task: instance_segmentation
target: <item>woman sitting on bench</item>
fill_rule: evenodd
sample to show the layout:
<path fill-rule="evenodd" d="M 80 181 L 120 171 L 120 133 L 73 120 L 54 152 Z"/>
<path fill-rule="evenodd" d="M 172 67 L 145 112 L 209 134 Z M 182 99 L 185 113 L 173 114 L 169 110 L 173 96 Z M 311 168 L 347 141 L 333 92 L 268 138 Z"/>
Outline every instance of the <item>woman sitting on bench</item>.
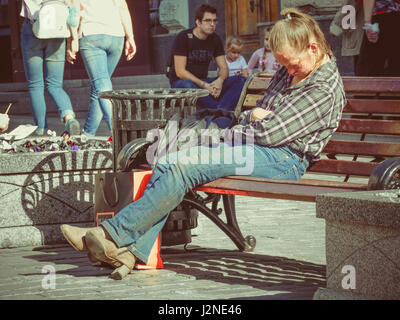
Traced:
<path fill-rule="evenodd" d="M 64 236 L 75 249 L 80 251 L 88 250 L 91 261 L 99 260 L 107 263 L 116 268 L 110 275 L 115 279 L 120 279 L 132 270 L 137 259 L 147 262 L 151 250 L 171 211 L 178 206 L 187 192 L 195 187 L 225 176 L 234 175 L 248 175 L 267 178 L 291 180 L 299 180 L 306 170 L 310 162 L 319 159 L 319 155 L 338 126 L 346 100 L 341 77 L 331 50 L 317 22 L 309 16 L 293 8 L 282 10 L 283 19 L 274 25 L 270 35 L 270 47 L 276 59 L 282 66 L 272 78 L 264 96 L 258 103 L 255 109 L 243 112 L 239 118 L 239 124 L 223 131 L 225 140 L 216 146 L 198 146 L 183 150 L 159 159 L 153 170 L 152 176 L 141 199 L 128 205 L 112 218 L 104 221 L 98 228 L 81 228 L 65 225 L 61 227 Z M 240 137 L 239 143 L 232 143 L 232 136 Z M 215 158 L 223 160 L 216 164 Z M 244 161 L 242 154 L 246 154 Z"/>

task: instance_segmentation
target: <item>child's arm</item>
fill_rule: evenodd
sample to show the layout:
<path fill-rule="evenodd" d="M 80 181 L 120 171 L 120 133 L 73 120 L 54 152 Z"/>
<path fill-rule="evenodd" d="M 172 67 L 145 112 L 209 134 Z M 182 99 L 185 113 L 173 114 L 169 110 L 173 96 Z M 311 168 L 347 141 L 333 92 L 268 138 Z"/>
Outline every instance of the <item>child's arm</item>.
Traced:
<path fill-rule="evenodd" d="M 241 75 L 247 79 L 249 76 L 249 72 L 247 68 L 245 68 L 241 70 Z"/>
<path fill-rule="evenodd" d="M 240 56 L 242 68 L 241 71 L 241 75 L 247 79 L 249 76 L 248 67 L 246 61 L 243 56 Z"/>

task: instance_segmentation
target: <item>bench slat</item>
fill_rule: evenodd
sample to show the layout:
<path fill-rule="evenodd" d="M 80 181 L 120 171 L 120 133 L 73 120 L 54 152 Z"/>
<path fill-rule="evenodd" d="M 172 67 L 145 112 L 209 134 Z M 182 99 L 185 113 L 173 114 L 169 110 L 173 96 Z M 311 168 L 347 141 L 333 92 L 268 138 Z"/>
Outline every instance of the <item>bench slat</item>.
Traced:
<path fill-rule="evenodd" d="M 322 159 L 317 162 L 311 165 L 308 169 L 309 172 L 320 173 L 338 174 L 347 175 L 365 176 L 369 176 L 373 170 L 378 164 L 377 162 L 368 162 L 354 161 L 340 160 Z"/>
<path fill-rule="evenodd" d="M 268 86 L 271 79 L 272 78 L 265 77 L 267 78 L 254 77 L 251 81 L 247 89 L 248 90 L 265 91 L 265 90 Z"/>
<path fill-rule="evenodd" d="M 400 114 L 400 105 L 399 101 L 393 100 L 379 100 L 379 104 L 375 99 L 371 100 L 363 99 L 349 99 L 347 104 L 343 111 L 345 113 L 361 113 L 366 114 L 370 113 L 375 114 Z M 245 98 L 243 103 L 243 107 L 247 108 L 251 107 L 255 107 L 257 100 L 262 99 L 264 95 L 258 94 L 248 93 Z"/>
<path fill-rule="evenodd" d="M 346 94 L 357 93 L 366 93 L 389 94 L 391 93 L 396 94 L 400 94 L 400 85 L 399 78 L 393 77 L 386 77 L 377 79 L 376 77 L 354 77 L 344 76 L 343 78 L 342 76 L 344 87 Z"/>
<path fill-rule="evenodd" d="M 247 94 L 243 104 L 244 107 L 255 107 L 256 105 L 257 100 L 262 99 L 263 97 L 263 95 L 255 94 Z"/>
<path fill-rule="evenodd" d="M 321 180 L 307 179 L 302 179 L 298 181 L 275 180 L 243 176 L 228 176 L 213 181 L 196 188 L 195 190 L 199 191 L 223 194 L 228 194 L 268 198 L 283 199 L 314 202 L 317 194 L 349 191 L 347 192 L 366 190 L 366 186 L 361 184 L 351 183 L 344 183 Z"/>
<path fill-rule="evenodd" d="M 376 134 L 399 135 L 400 133 L 400 120 L 385 120 L 375 119 L 377 120 L 369 119 L 348 119 L 342 118 L 338 127 L 337 132 L 358 133 Z"/>
<path fill-rule="evenodd" d="M 348 99 L 347 104 L 343 111 L 345 113 L 362 113 L 395 114 L 400 114 L 400 104 L 398 100 L 389 100 L 379 99 L 379 102 L 375 99 Z"/>
<path fill-rule="evenodd" d="M 400 143 L 382 142 L 358 141 L 336 140 L 331 139 L 323 150 L 324 153 L 335 154 L 340 154 L 361 155 L 372 156 L 391 157 L 400 156 Z"/>
<path fill-rule="evenodd" d="M 363 78 L 348 77 L 344 76 L 346 77 L 342 77 L 345 90 L 347 94 L 356 93 L 383 94 L 387 95 L 392 93 L 396 95 L 400 94 L 400 84 L 397 77 L 390 77 L 380 78 L 378 82 L 375 77 L 361 77 Z M 267 77 L 263 78 L 259 77 L 254 77 L 251 81 L 248 87 L 248 90 L 265 90 L 269 83 L 271 78 Z"/>

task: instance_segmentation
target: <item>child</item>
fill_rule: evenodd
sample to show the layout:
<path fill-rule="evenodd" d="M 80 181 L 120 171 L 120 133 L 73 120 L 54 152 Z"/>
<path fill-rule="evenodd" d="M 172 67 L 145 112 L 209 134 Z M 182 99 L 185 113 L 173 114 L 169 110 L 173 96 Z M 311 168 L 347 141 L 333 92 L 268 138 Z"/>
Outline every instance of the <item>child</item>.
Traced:
<path fill-rule="evenodd" d="M 246 61 L 241 54 L 243 47 L 243 42 L 238 38 L 230 36 L 226 41 L 226 49 L 225 47 L 226 52 L 225 59 L 227 63 L 229 71 L 229 76 L 240 75 L 248 79 L 249 74 Z"/>
<path fill-rule="evenodd" d="M 248 70 L 251 75 L 255 67 L 257 67 L 259 71 L 263 71 L 268 73 L 272 75 L 280 68 L 280 64 L 275 60 L 275 58 L 271 52 L 269 46 L 269 36 L 271 27 L 266 27 L 264 31 L 264 47 L 256 50 L 251 57 L 248 64 Z"/>

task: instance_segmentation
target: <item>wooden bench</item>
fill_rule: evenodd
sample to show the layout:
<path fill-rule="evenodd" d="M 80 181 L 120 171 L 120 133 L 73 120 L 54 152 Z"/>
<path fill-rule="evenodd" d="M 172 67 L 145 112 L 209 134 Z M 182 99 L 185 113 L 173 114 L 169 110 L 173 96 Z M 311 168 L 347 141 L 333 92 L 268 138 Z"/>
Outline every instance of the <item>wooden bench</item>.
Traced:
<path fill-rule="evenodd" d="M 234 195 L 304 201 L 315 201 L 316 195 L 326 193 L 364 191 L 370 189 L 389 189 L 400 188 L 400 139 L 400 78 L 370 78 L 344 77 L 343 81 L 348 100 L 338 129 L 325 148 L 320 160 L 310 165 L 304 177 L 298 181 L 286 181 L 244 176 L 227 176 L 195 188 L 185 196 L 182 205 L 199 210 L 214 222 L 220 229 L 226 233 L 241 251 L 251 251 L 255 246 L 256 242 L 253 236 L 243 237 L 237 222 L 234 201 Z M 243 89 L 235 114 L 255 106 L 257 100 L 261 98 L 269 82 L 270 78 L 261 73 L 249 78 Z M 225 215 L 225 219 L 221 218 L 222 209 L 218 207 L 222 200 Z M 143 146 L 143 140 L 132 144 L 139 148 Z"/>

